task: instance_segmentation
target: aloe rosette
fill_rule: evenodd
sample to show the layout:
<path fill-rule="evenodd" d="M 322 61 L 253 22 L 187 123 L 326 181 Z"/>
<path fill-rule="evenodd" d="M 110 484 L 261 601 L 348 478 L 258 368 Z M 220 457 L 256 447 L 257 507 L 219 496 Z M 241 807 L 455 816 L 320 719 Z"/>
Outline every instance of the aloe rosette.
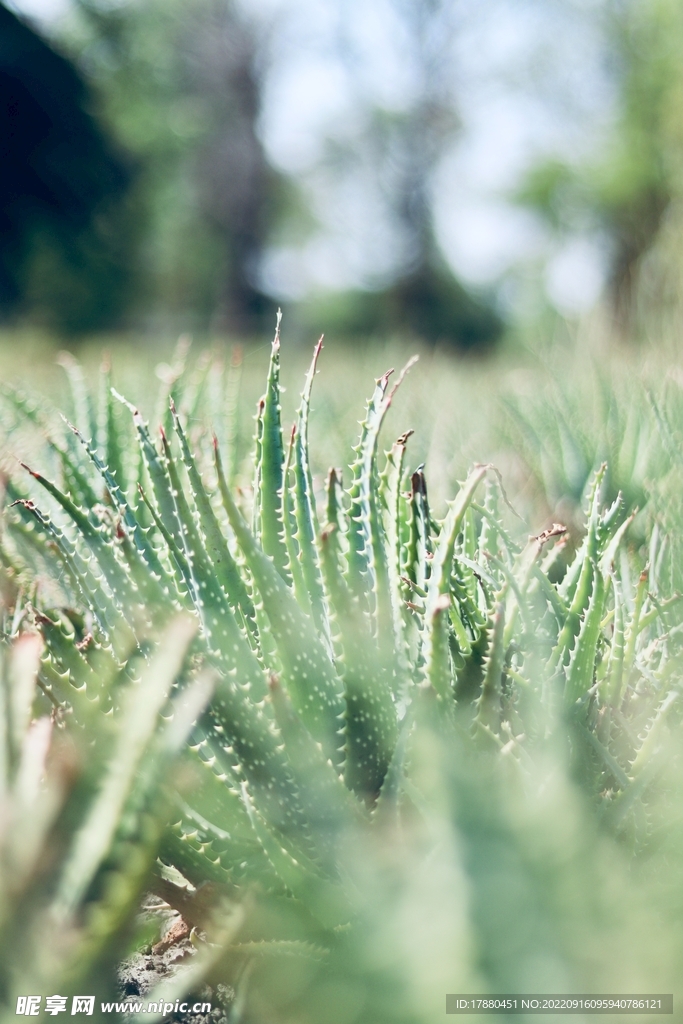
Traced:
<path fill-rule="evenodd" d="M 179 759 L 187 777 L 184 787 L 162 786 L 170 813 L 159 837 L 150 885 L 191 916 L 190 883 L 198 922 L 207 890 L 246 909 L 242 929 L 226 950 L 240 979 L 252 957 L 285 954 L 319 962 L 349 946 L 348 930 L 363 926 L 356 882 L 345 860 L 351 836 L 360 846 L 432 818 L 424 765 L 429 742 L 444 786 L 467 786 L 447 762 L 452 755 L 510 765 L 521 777 L 543 761 L 549 737 L 559 730 L 569 737 L 581 782 L 613 831 L 642 841 L 643 798 L 654 775 L 662 726 L 677 705 L 678 594 L 661 592 L 625 544 L 631 519 L 620 498 L 605 509 L 600 501 L 605 467 L 596 469 L 588 495 L 585 538 L 572 554 L 562 525 L 523 541 L 508 528 L 508 499 L 492 466 L 475 465 L 439 522 L 430 510 L 424 471 L 408 469 L 409 430 L 383 454 L 379 434 L 396 391 L 389 373 L 379 378 L 367 406 L 344 490 L 339 471 L 330 471 L 324 497 L 316 493 L 308 442 L 310 403 L 321 342 L 316 347 L 293 428 L 286 439 L 281 424 L 279 328 L 271 352 L 266 393 L 258 405 L 253 494 L 248 506 L 225 467 L 236 462 L 209 431 L 198 434 L 184 399 L 182 376 L 174 382 L 165 422 L 156 437 L 140 413 L 105 383 L 99 415 L 79 389 L 80 420 L 51 443 L 62 479 L 29 468 L 29 490 L 18 480 L 8 484 L 9 508 L 2 555 L 8 575 L 25 585 L 13 613 L 16 621 L 42 634 L 38 700 L 82 730 L 117 707 L 119 679 L 154 670 L 150 641 L 183 613 L 197 623 L 170 695 L 178 700 L 201 671 L 211 673 L 213 695 L 195 719 Z M 8 390 L 5 398 L 18 415 L 28 416 L 26 400 Z M 277 907 L 275 925 L 263 907 Z"/>

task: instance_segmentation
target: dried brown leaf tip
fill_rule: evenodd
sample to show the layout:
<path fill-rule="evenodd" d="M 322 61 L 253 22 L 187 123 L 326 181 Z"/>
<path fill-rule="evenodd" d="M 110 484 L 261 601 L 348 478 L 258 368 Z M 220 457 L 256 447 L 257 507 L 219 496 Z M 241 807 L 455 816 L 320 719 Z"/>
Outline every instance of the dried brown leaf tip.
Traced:
<path fill-rule="evenodd" d="M 538 542 L 540 546 L 543 545 L 553 538 L 563 536 L 568 533 L 568 528 L 561 524 L 557 523 L 553 523 L 550 527 L 543 531 L 538 535 L 530 537 L 530 540 Z"/>

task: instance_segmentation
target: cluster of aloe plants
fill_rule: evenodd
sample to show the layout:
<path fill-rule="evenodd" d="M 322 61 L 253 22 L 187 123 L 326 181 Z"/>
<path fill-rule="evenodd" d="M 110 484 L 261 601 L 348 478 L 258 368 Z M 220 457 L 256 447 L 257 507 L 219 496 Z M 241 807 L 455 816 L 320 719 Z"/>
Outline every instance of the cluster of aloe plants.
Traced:
<path fill-rule="evenodd" d="M 207 907 L 226 901 L 240 909 L 240 925 L 213 950 L 211 969 L 238 986 L 233 1020 L 423 1020 L 396 964 L 368 955 L 367 938 L 382 929 L 362 895 L 370 873 L 378 895 L 387 877 L 404 893 L 443 846 L 439 806 L 472 852 L 464 859 L 482 892 L 487 885 L 477 866 L 494 856 L 491 835 L 512 846 L 520 840 L 498 805 L 497 786 L 543 777 L 549 751 L 566 750 L 571 771 L 609 830 L 637 849 L 648 847 L 648 797 L 661 765 L 667 726 L 679 716 L 681 625 L 679 594 L 671 589 L 669 539 L 655 529 L 646 555 L 628 542 L 632 514 L 620 497 L 603 506 L 604 466 L 596 467 L 586 497 L 585 537 L 577 547 L 560 523 L 531 538 L 518 526 L 497 472 L 489 465 L 475 466 L 439 522 L 430 510 L 424 470 L 409 468 L 410 430 L 383 453 L 379 433 L 396 390 L 389 373 L 378 378 L 346 478 L 331 469 L 322 495 L 316 492 L 309 458 L 308 419 L 320 343 L 306 379 L 296 422 L 286 435 L 281 422 L 278 332 L 272 347 L 266 392 L 257 409 L 253 489 L 239 489 L 224 465 L 235 463 L 184 402 L 182 377 L 176 381 L 157 432 L 105 381 L 97 411 L 72 365 L 77 424 L 50 438 L 46 454 L 56 473 L 32 465 L 8 481 L 2 558 L 12 589 L 10 634 L 33 633 L 43 638 L 32 714 L 91 744 L 117 724 L 120 744 L 140 713 L 146 724 L 112 803 L 119 754 L 103 743 L 101 783 L 89 777 L 77 814 L 105 825 L 78 825 L 64 852 L 64 875 L 47 900 L 57 905 L 70 884 L 69 906 L 112 930 L 101 948 L 121 950 L 113 939 L 146 884 L 212 935 Z M 343 987 L 352 1009 L 341 1012 L 317 1002 L 282 1017 L 248 979 L 254 965 L 284 956 L 309 965 L 296 975 L 300 993 L 320 974 Z M 491 949 L 462 952 L 458 978 L 484 985 L 515 984 Z M 121 907 L 100 909 L 107 885 L 93 882 L 97 871 L 114 868 L 124 860 Z M 17 416 L 39 425 L 42 415 L 22 395 L 7 389 L 4 399 Z M 79 844 L 98 847 L 81 875 Z M 396 847 L 408 851 L 398 868 L 387 851 Z M 482 911 L 477 927 L 493 937 L 492 923 Z M 182 731 L 189 707 L 195 712 L 186 743 Z M 281 977 L 278 999 L 295 999 Z"/>

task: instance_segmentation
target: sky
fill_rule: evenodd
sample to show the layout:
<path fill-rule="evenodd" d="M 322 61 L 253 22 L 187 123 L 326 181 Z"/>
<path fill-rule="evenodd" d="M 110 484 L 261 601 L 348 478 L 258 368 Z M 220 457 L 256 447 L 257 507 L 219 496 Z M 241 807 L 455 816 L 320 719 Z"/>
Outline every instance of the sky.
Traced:
<path fill-rule="evenodd" d="M 49 24 L 69 12 L 70 6 L 70 0 L 6 0 L 6 6 L 19 13 Z"/>
<path fill-rule="evenodd" d="M 451 80 L 461 123 L 454 141 L 434 171 L 433 196 L 437 238 L 448 263 L 465 282 L 478 287 L 492 286 L 522 267 L 539 267 L 548 298 L 563 314 L 578 314 L 593 304 L 604 286 L 607 261 L 603 240 L 584 236 L 557 242 L 536 217 L 510 199 L 524 172 L 543 153 L 571 157 L 590 152 L 610 119 L 610 94 L 601 69 L 600 39 L 591 28 L 589 0 L 452 0 L 457 29 Z M 277 21 L 261 125 L 262 136 L 272 164 L 298 179 L 308 193 L 319 228 L 304 242 L 287 238 L 270 250 L 263 269 L 264 284 L 283 298 L 299 298 L 317 288 L 340 288 L 366 284 L 391 273 L 393 242 L 371 182 L 359 172 L 332 179 L 320 160 L 331 137 L 353 143 L 360 95 L 398 112 L 411 102 L 411 82 L 390 0 L 263 0 L 243 0 L 250 11 Z M 12 0 L 8 5 L 49 29 L 69 14 L 70 0 Z M 347 44 L 346 61 L 339 56 L 340 27 Z"/>
<path fill-rule="evenodd" d="M 559 248 L 539 220 L 510 199 L 524 172 L 542 153 L 573 157 L 589 152 L 604 132 L 611 110 L 611 97 L 602 71 L 600 39 L 591 29 L 590 0 L 453 0 L 453 10 L 460 9 L 453 72 L 453 87 L 462 122 L 459 134 L 435 171 L 434 205 L 438 239 L 449 262 L 461 279 L 476 286 L 489 286 L 519 264 L 542 264 L 547 297 L 564 313 L 580 312 L 596 301 L 604 284 L 607 260 L 601 238 L 573 237 Z M 354 116 L 354 91 L 331 43 L 336 5 L 320 0 L 280 1 L 279 6 L 288 10 L 288 40 L 283 40 L 281 61 L 273 66 L 264 114 L 264 135 L 271 160 L 282 169 L 309 179 L 312 190 L 319 189 L 321 214 L 328 210 L 326 230 L 296 254 L 290 248 L 272 254 L 272 272 L 284 290 L 302 294 L 311 280 L 331 285 L 337 282 L 351 283 L 368 275 L 365 263 L 378 263 L 373 236 L 382 228 L 368 210 L 369 189 L 348 187 L 340 207 L 329 203 L 328 192 L 314 176 L 326 136 L 342 133 Z M 411 101 L 405 63 L 390 24 L 390 4 L 385 0 L 347 1 L 349 36 L 358 56 L 359 89 L 391 110 Z M 279 0 L 249 0 L 274 8 Z M 553 95 L 545 86 L 552 79 Z"/>

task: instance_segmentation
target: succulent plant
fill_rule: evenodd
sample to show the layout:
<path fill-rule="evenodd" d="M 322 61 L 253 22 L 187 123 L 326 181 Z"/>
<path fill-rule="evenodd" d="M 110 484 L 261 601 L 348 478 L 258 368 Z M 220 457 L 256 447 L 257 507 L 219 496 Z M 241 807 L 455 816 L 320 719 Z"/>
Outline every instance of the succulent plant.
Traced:
<path fill-rule="evenodd" d="M 138 907 L 169 814 L 164 785 L 196 716 L 210 697 L 212 681 L 205 673 L 171 697 L 171 692 L 197 625 L 188 615 L 176 616 L 154 646 L 149 644 L 144 666 L 133 652 L 113 670 L 104 662 L 82 674 L 80 699 L 75 695 L 73 707 L 78 709 L 78 729 L 69 728 L 63 717 L 68 710 L 53 696 L 54 664 L 48 668 L 43 640 L 37 632 L 24 632 L 0 649 L 0 861 L 0 990 L 2 994 L 2 1019 L 14 1019 L 19 998 L 56 993 L 70 1001 L 78 992 L 104 999 L 116 997 L 116 965 L 136 936 Z M 34 608 L 34 621 L 48 633 L 58 628 Z M 85 688 L 97 678 L 95 694 Z"/>
<path fill-rule="evenodd" d="M 68 889 L 68 913 L 75 914 L 107 856 L 115 873 L 124 831 L 128 862 L 118 889 L 128 910 L 146 885 L 211 935 L 213 904 L 240 909 L 240 924 L 214 945 L 212 972 L 237 986 L 232 1020 L 429 1020 L 431 998 L 391 960 L 367 952 L 407 892 L 415 899 L 431 858 L 444 878 L 446 904 L 465 917 L 468 896 L 456 897 L 458 870 L 469 878 L 475 894 L 470 929 L 485 945 L 478 954 L 464 939 L 456 978 L 483 987 L 514 983 L 514 971 L 497 948 L 482 864 L 525 881 L 538 871 L 504 805 L 547 777 L 548 758 L 566 750 L 571 773 L 611 834 L 645 850 L 652 834 L 647 798 L 662 763 L 666 724 L 679 714 L 681 595 L 667 587 L 665 537 L 653 534 L 648 567 L 626 541 L 631 520 L 618 497 L 607 509 L 600 503 L 605 467 L 596 467 L 587 496 L 585 538 L 573 551 L 560 524 L 520 541 L 499 476 L 490 465 L 475 465 L 439 522 L 430 509 L 424 471 L 407 469 L 408 430 L 382 455 L 379 434 L 398 385 L 386 373 L 375 382 L 344 488 L 341 472 L 330 470 L 323 501 L 314 486 L 308 447 L 309 408 L 321 343 L 316 346 L 295 424 L 286 439 L 281 425 L 279 328 L 271 352 L 266 392 L 257 409 L 252 500 L 235 487 L 216 438 L 197 431 L 177 380 L 157 438 L 137 410 L 106 385 L 98 416 L 75 374 L 80 423 L 49 443 L 62 480 L 30 468 L 28 492 L 15 480 L 6 484 L 10 505 L 2 549 L 6 575 L 22 588 L 12 606 L 13 632 L 29 629 L 43 638 L 33 716 L 51 714 L 91 749 L 108 730 L 118 728 L 122 752 L 111 763 L 94 757 L 104 781 L 83 783 L 74 796 L 80 821 L 107 821 L 69 836 L 76 852 L 89 834 L 89 869 Z M 558 963 L 582 957 L 566 950 L 562 912 L 536 902 L 534 929 L 521 940 L 517 966 L 543 954 L 545 933 Z M 148 723 L 136 759 L 125 763 L 129 789 L 110 801 L 108 774 L 124 768 L 125 734 L 139 715 Z M 119 950 L 115 907 L 111 925 L 102 910 L 102 950 Z M 572 811 L 571 843 L 582 871 L 591 871 L 578 838 L 581 813 Z M 155 729 L 171 684 L 170 699 L 185 709 L 163 728 Z M 561 979 L 555 967 L 525 974 L 528 983 Z M 39 415 L 20 395 L 6 393 L 22 417 Z M 324 985 L 342 993 L 340 1007 L 324 1006 Z M 514 930 L 512 903 L 500 918 L 504 934 Z M 64 878 L 73 880 L 77 853 L 65 855 Z M 182 727 L 190 707 L 196 712 L 182 751 Z M 119 415 L 127 406 L 136 443 Z M 27 689 L 22 714 L 27 720 L 33 695 Z M 286 978 L 276 963 L 297 963 Z M 202 705 L 208 675 L 213 693 Z"/>

